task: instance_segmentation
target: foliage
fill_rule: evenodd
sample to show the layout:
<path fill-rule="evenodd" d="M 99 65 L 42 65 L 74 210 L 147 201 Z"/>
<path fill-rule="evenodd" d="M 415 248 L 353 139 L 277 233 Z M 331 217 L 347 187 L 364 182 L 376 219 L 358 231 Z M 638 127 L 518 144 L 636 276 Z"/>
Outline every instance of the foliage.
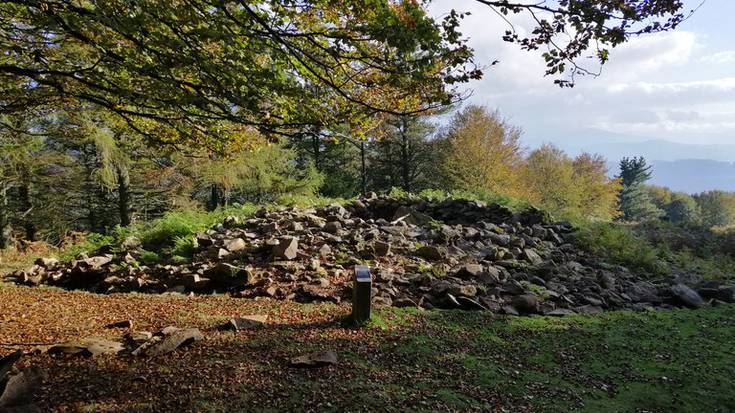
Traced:
<path fill-rule="evenodd" d="M 735 278 L 735 231 L 729 230 L 716 232 L 697 224 L 688 224 L 660 221 L 648 221 L 636 225 L 616 223 L 582 222 L 576 236 L 576 241 L 579 246 L 612 262 L 626 266 L 637 271 L 662 275 L 680 272 L 689 272 L 698 274 L 706 278 L 717 279 L 728 279 Z"/>
<path fill-rule="evenodd" d="M 668 269 L 665 263 L 658 258 L 659 252 L 653 244 L 633 231 L 630 227 L 612 223 L 594 222 L 589 222 L 579 228 L 576 234 L 576 242 L 582 248 L 596 255 L 607 258 L 614 263 L 626 266 L 634 270 L 654 274 L 664 274 Z"/>
<path fill-rule="evenodd" d="M 381 191 L 400 186 L 405 192 L 418 192 L 431 186 L 437 180 L 434 174 L 436 153 L 435 143 L 428 139 L 434 130 L 434 125 L 418 117 L 405 115 L 388 117 L 383 123 L 381 128 L 377 133 L 379 138 L 372 143 L 368 157 L 369 166 L 368 173 L 368 184 L 371 189 Z"/>
<path fill-rule="evenodd" d="M 685 193 L 677 193 L 672 193 L 672 200 L 664 206 L 664 210 L 669 221 L 676 223 L 697 223 L 700 219 L 700 209 L 693 197 Z"/>
<path fill-rule="evenodd" d="M 243 148 L 224 156 L 212 154 L 190 158 L 190 163 L 182 165 L 185 173 L 192 176 L 195 182 L 193 190 L 195 197 L 206 201 L 211 210 L 219 206 L 225 206 L 233 202 L 241 203 L 248 202 L 271 202 L 283 194 L 313 196 L 323 181 L 322 177 L 309 163 L 300 168 L 293 162 L 296 155 L 293 150 L 285 148 L 282 143 L 278 142 L 248 148 Z"/>
<path fill-rule="evenodd" d="M 472 51 L 457 30 L 461 16 L 454 12 L 440 22 L 429 17 L 419 1 L 336 2 L 310 1 L 294 3 L 268 0 L 214 5 L 207 1 L 115 1 L 49 4 L 33 0 L 0 6 L 3 60 L 1 74 L 6 82 L 2 94 L 50 100 L 57 96 L 92 103 L 116 114 L 155 142 L 186 142 L 213 147 L 238 140 L 240 126 L 252 126 L 269 133 L 289 131 L 301 125 L 334 125 L 345 122 L 358 125 L 367 121 L 366 115 L 378 111 L 419 111 L 454 101 L 459 95 L 452 85 L 480 77 L 481 72 L 472 64 Z M 22 88 L 32 82 L 31 94 Z"/>
<path fill-rule="evenodd" d="M 439 161 L 440 182 L 447 188 L 508 194 L 516 197 L 525 195 L 522 180 L 523 156 L 520 146 L 521 129 L 505 121 L 497 111 L 491 112 L 480 106 L 467 106 L 454 115 L 444 133 L 437 140 L 436 144 Z"/>
<path fill-rule="evenodd" d="M 641 157 L 626 158 L 620 161 L 620 178 L 622 186 L 620 193 L 620 210 L 622 213 L 621 218 L 630 221 L 645 221 L 658 219 L 664 215 L 664 212 L 652 202 L 644 183 L 651 178 L 652 172 L 652 167 L 646 163 L 645 159 Z"/>
<path fill-rule="evenodd" d="M 588 219 L 609 221 L 618 215 L 617 197 L 620 187 L 618 179 L 608 179 L 604 157 L 583 153 L 573 159 L 557 148 L 551 145 L 545 145 L 530 153 L 526 161 L 526 179 L 533 201 L 557 216 L 573 220 Z"/>
<path fill-rule="evenodd" d="M 186 210 L 184 211 L 174 211 L 167 213 L 162 217 L 145 226 L 140 232 L 140 238 L 143 248 L 150 250 L 159 250 L 172 247 L 176 244 L 179 239 L 187 237 L 207 229 L 216 223 L 222 216 L 222 212 L 218 213 L 212 214 L 196 210 Z"/>
<path fill-rule="evenodd" d="M 718 226 L 726 226 L 735 224 L 735 193 L 714 190 L 701 193 L 694 196 L 696 202 L 701 213 L 701 217 L 703 224 L 711 227 Z"/>

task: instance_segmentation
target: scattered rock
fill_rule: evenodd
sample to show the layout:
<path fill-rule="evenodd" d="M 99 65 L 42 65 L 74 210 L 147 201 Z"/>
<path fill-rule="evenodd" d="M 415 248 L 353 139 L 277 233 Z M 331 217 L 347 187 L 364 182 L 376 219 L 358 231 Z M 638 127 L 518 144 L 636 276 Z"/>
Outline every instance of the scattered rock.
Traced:
<path fill-rule="evenodd" d="M 541 257 L 536 251 L 532 249 L 527 248 L 523 250 L 523 258 L 528 261 L 533 265 L 539 265 L 543 263 L 543 259 Z"/>
<path fill-rule="evenodd" d="M 63 344 L 51 346 L 47 352 L 52 355 L 70 355 L 88 357 L 94 357 L 107 354 L 117 354 L 123 351 L 124 347 L 122 343 L 99 338 L 88 338 L 79 341 L 75 341 Z"/>
<path fill-rule="evenodd" d="M 247 245 L 245 241 L 241 238 L 237 238 L 227 242 L 225 245 L 225 249 L 230 252 L 232 253 L 242 251 L 246 249 Z"/>
<path fill-rule="evenodd" d="M 391 245 L 390 243 L 381 241 L 374 241 L 373 244 L 373 251 L 376 256 L 380 256 L 381 257 L 386 256 L 390 253 Z"/>
<path fill-rule="evenodd" d="M 696 290 L 701 300 L 735 301 L 735 287 L 710 282 L 691 274 L 680 274 L 662 279 L 648 280 L 623 267 L 610 265 L 572 244 L 571 227 L 564 223 L 554 223 L 540 210 L 531 209 L 516 214 L 502 206 L 461 199 L 434 201 L 373 196 L 363 198 L 344 206 L 336 205 L 303 209 L 261 210 L 249 218 L 231 217 L 196 236 L 197 252 L 190 263 L 139 265 L 140 252 L 134 248 L 118 252 L 108 247 L 78 257 L 70 263 L 59 263 L 52 258 L 40 259 L 31 268 L 7 274 L 4 280 L 31 285 L 47 284 L 68 288 L 79 288 L 99 293 L 127 292 L 200 294 L 226 292 L 238 297 L 288 300 L 339 302 L 352 296 L 352 275 L 346 268 L 369 261 L 375 264 L 374 304 L 431 308 L 487 309 L 512 314 L 551 314 L 602 309 L 630 309 L 673 304 L 697 307 Z M 164 337 L 157 335 L 137 342 L 162 341 Z"/>
<path fill-rule="evenodd" d="M 136 356 L 156 356 L 170 353 L 183 346 L 199 341 L 203 340 L 203 335 L 198 329 L 194 328 L 179 329 L 174 327 L 168 327 L 162 330 L 159 336 L 155 336 L 135 350 L 131 353 Z"/>
<path fill-rule="evenodd" d="M 457 272 L 457 277 L 464 278 L 476 278 L 480 277 L 484 270 L 483 266 L 480 264 L 464 264 Z"/>
<path fill-rule="evenodd" d="M 223 329 L 236 331 L 243 330 L 252 329 L 264 326 L 267 321 L 268 317 L 267 315 L 248 315 L 241 317 L 234 317 L 229 320 L 223 327 Z"/>
<path fill-rule="evenodd" d="M 117 321 L 106 325 L 106 328 L 123 328 L 127 329 L 132 328 L 133 324 L 133 320 L 120 320 L 122 321 Z"/>
<path fill-rule="evenodd" d="M 17 374 L 8 374 L 4 377 L 0 376 L 0 385 L 4 384 L 4 388 L 0 388 L 0 412 L 24 412 L 40 411 L 33 403 L 36 395 L 43 381 L 47 376 L 45 372 L 38 366 L 31 366 L 20 370 Z"/>
<path fill-rule="evenodd" d="M 333 351 L 329 350 L 325 351 L 316 352 L 290 359 L 290 367 L 311 368 L 329 366 L 338 364 L 337 354 Z"/>

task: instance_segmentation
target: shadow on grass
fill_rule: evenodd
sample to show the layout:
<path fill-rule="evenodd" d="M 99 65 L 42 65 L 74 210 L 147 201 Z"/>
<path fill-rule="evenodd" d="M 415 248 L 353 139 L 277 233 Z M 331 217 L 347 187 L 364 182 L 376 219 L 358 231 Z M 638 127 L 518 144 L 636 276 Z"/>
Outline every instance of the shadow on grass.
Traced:
<path fill-rule="evenodd" d="M 302 323 L 271 324 L 261 329 L 237 333 L 208 330 L 206 341 L 165 356 L 150 359 L 106 358 L 87 360 L 40 359 L 50 367 L 51 379 L 44 391 L 44 408 L 71 411 L 127 412 L 172 411 L 182 412 L 383 411 L 495 411 L 666 412 L 735 411 L 735 306 L 650 313 L 613 312 L 597 316 L 505 318 L 490 314 L 455 311 L 412 311 L 391 309 L 378 312 L 372 324 L 357 330 L 345 325 L 344 311 Z M 313 351 L 336 350 L 341 361 L 338 366 L 313 369 L 289 368 L 289 358 Z"/>

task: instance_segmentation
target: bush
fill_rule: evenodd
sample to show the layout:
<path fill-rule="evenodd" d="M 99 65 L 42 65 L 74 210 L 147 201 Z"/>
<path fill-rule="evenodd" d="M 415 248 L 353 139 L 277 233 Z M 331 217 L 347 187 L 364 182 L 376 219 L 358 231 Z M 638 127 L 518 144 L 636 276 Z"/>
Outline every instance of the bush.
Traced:
<path fill-rule="evenodd" d="M 144 250 L 141 250 L 138 260 L 141 263 L 145 265 L 153 265 L 159 263 L 161 260 L 160 256 L 156 252 Z"/>
<path fill-rule="evenodd" d="M 632 269 L 658 275 L 666 273 L 668 269 L 666 263 L 659 259 L 659 251 L 646 239 L 634 233 L 632 229 L 619 224 L 593 222 L 589 222 L 579 228 L 576 239 L 579 247 L 591 253 L 605 258 L 614 263 L 628 267 Z"/>
<path fill-rule="evenodd" d="M 80 254 L 93 252 L 104 246 L 113 245 L 117 244 L 117 238 L 115 234 L 110 235 L 106 235 L 95 233 L 90 233 L 81 240 L 70 245 L 63 247 L 59 255 L 59 259 L 63 261 L 70 261 Z"/>

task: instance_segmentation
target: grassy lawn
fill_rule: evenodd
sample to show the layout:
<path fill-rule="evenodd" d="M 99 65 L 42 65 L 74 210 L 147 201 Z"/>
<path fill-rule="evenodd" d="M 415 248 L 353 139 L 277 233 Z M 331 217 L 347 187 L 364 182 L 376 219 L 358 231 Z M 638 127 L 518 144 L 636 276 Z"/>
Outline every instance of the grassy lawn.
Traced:
<path fill-rule="evenodd" d="M 643 313 L 617 312 L 596 316 L 508 318 L 488 314 L 453 311 L 379 310 L 370 326 L 356 331 L 342 324 L 350 308 L 331 304 L 307 305 L 269 301 L 255 301 L 216 296 L 190 298 L 173 296 L 117 295 L 106 296 L 44 288 L 6 286 L 0 290 L 0 343 L 60 341 L 81 336 L 120 337 L 124 331 L 104 329 L 106 323 L 125 318 L 134 319 L 136 329 L 150 330 L 168 325 L 197 326 L 208 336 L 204 342 L 159 358 L 102 357 L 94 359 L 63 359 L 33 353 L 22 362 L 43 365 L 51 375 L 41 394 L 42 411 L 92 412 L 194 411 L 199 412 L 365 411 L 632 412 L 735 412 L 735 306 Z M 339 366 L 312 370 L 288 368 L 289 358 L 309 351 L 334 349 L 340 357 Z M 215 327 L 230 315 L 269 314 L 269 326 L 259 330 L 235 333 L 217 331 Z"/>

